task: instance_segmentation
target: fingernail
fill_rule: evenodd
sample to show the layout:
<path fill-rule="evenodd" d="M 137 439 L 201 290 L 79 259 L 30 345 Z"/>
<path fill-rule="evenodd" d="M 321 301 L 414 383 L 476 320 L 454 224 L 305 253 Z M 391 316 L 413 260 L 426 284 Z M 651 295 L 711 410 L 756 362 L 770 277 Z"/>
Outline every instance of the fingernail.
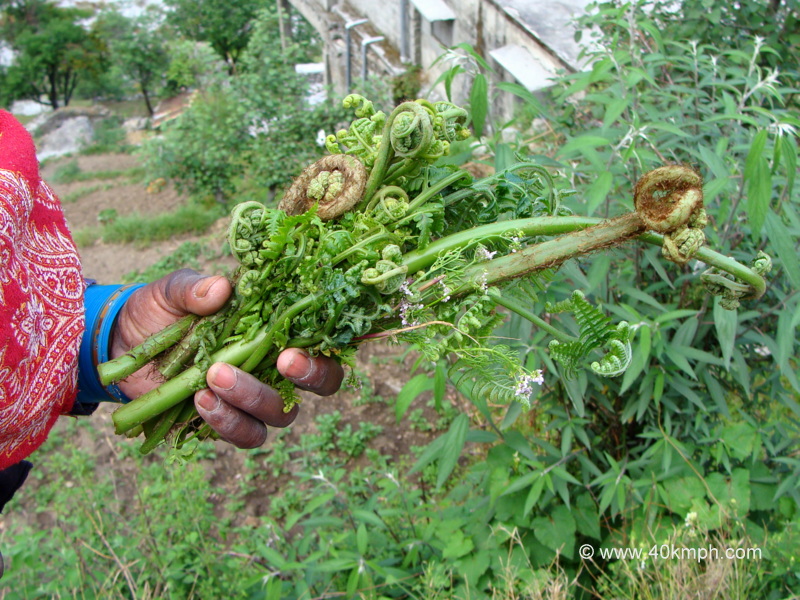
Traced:
<path fill-rule="evenodd" d="M 201 393 L 197 399 L 197 402 L 201 408 L 208 412 L 213 412 L 219 407 L 220 403 L 220 399 L 212 390 L 207 390 Z"/>
<path fill-rule="evenodd" d="M 215 363 L 209 370 L 209 376 L 210 382 L 217 387 L 224 390 L 230 390 L 236 385 L 238 376 L 235 370 L 227 364 L 221 363 Z"/>
<path fill-rule="evenodd" d="M 193 293 L 196 298 L 205 298 L 211 288 L 218 281 L 218 277 L 206 277 L 199 281 L 195 286 Z"/>
<path fill-rule="evenodd" d="M 286 376 L 295 379 L 304 379 L 310 375 L 313 366 L 310 357 L 303 352 L 296 352 L 287 366 L 285 373 Z"/>

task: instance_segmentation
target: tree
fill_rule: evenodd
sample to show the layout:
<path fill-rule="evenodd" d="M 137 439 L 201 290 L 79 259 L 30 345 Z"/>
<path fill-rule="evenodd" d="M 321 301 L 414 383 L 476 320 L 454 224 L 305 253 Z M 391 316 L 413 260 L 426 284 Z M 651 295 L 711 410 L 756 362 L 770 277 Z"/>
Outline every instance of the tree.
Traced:
<path fill-rule="evenodd" d="M 162 15 L 151 10 L 136 18 L 128 18 L 114 9 L 103 14 L 95 24 L 95 29 L 106 42 L 110 52 L 110 59 L 126 77 L 132 80 L 142 93 L 149 115 L 154 115 L 152 99 L 169 64 L 169 56 L 167 50 L 167 39 L 164 32 Z"/>
<path fill-rule="evenodd" d="M 22 2 L 6 7 L 3 22 L 3 30 L 12 32 L 7 37 L 16 54 L 13 64 L 7 69 L 6 92 L 10 100 L 25 98 L 48 105 L 55 109 L 69 104 L 79 79 L 98 71 L 102 64 L 102 48 L 98 39 L 77 23 L 87 15 L 84 11 L 65 9 L 36 0 L 30 4 Z"/>
<path fill-rule="evenodd" d="M 14 49 L 16 38 L 22 33 L 38 27 L 52 17 L 53 10 L 57 7 L 46 0 L 0 0 L 0 37 Z"/>
<path fill-rule="evenodd" d="M 237 63 L 250 38 L 251 24 L 258 10 L 264 3 L 260 0 L 240 0 L 234 3 L 224 0 L 166 0 L 166 4 L 172 9 L 167 19 L 185 36 L 198 41 L 207 42 L 226 63 L 230 74 L 235 72 Z"/>

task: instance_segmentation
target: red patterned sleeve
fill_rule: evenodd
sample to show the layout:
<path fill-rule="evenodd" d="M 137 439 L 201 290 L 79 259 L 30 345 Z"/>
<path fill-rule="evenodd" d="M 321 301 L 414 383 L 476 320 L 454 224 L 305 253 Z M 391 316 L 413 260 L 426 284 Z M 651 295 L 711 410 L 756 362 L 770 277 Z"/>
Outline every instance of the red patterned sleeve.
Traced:
<path fill-rule="evenodd" d="M 0 109 L 0 470 L 25 458 L 43 443 L 58 416 L 70 411 L 76 397 L 77 359 L 84 324 L 83 301 L 84 285 L 78 255 L 68 229 L 58 200 L 50 188 L 40 179 L 34 144 L 29 134 L 9 113 Z"/>

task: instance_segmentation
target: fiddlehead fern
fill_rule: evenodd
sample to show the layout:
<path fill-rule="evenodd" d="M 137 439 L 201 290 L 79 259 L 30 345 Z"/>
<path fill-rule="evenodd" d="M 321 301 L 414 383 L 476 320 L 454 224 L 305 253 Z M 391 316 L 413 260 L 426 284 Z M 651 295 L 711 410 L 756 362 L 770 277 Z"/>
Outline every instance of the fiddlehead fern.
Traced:
<path fill-rule="evenodd" d="M 402 253 L 399 247 L 393 244 L 389 244 L 383 249 L 381 257 L 374 266 L 364 270 L 361 278 L 361 282 L 366 285 L 373 285 L 382 294 L 391 294 L 399 290 L 405 279 L 406 274 L 409 269 L 405 266 L 399 266 L 397 263 L 402 261 Z"/>
<path fill-rule="evenodd" d="M 409 201 L 408 194 L 401 188 L 397 186 L 385 186 L 378 191 L 372 203 L 376 205 L 371 215 L 380 223 L 385 224 L 401 219 L 407 214 L 409 207 Z"/>
<path fill-rule="evenodd" d="M 253 201 L 248 201 L 235 206 L 231 215 L 231 223 L 228 234 L 228 240 L 232 255 L 236 258 L 239 263 L 245 266 L 254 266 L 258 258 L 257 251 L 260 242 L 255 242 L 254 238 L 261 229 L 265 215 L 265 207 L 260 203 Z"/>
<path fill-rule="evenodd" d="M 586 300 L 584 294 L 579 290 L 575 290 L 570 299 L 554 304 L 547 304 L 546 310 L 552 313 L 569 312 L 573 313 L 580 330 L 580 340 L 569 342 L 551 341 L 549 345 L 551 356 L 564 367 L 565 375 L 569 376 L 580 366 L 582 362 L 593 350 L 607 346 L 610 350 L 602 359 L 591 364 L 592 370 L 600 375 L 612 377 L 622 374 L 631 362 L 631 343 L 632 331 L 628 323 L 622 320 L 616 327 L 611 325 L 611 320 Z"/>
<path fill-rule="evenodd" d="M 435 116 L 434 121 L 434 128 L 438 136 L 447 141 L 452 142 L 467 139 L 470 133 L 466 125 L 468 118 L 468 112 L 464 109 L 446 101 L 439 101 L 432 105 Z"/>
<path fill-rule="evenodd" d="M 430 150 L 431 144 L 435 141 L 432 113 L 417 102 L 404 102 L 395 109 L 390 117 L 389 140 L 395 155 L 404 158 L 427 154 Z"/>
<path fill-rule="evenodd" d="M 705 242 L 703 229 L 707 224 L 707 217 L 703 205 L 702 178 L 694 169 L 681 165 L 668 165 L 648 172 L 637 183 L 634 193 L 634 201 L 637 214 L 648 229 L 665 235 L 662 251 L 665 258 L 679 264 L 685 264 Z"/>
<path fill-rule="evenodd" d="M 303 171 L 283 197 L 278 208 L 290 215 L 298 215 L 306 212 L 316 204 L 320 205 L 316 214 L 324 221 L 336 218 L 354 207 L 361 200 L 367 179 L 366 167 L 355 157 L 344 155 L 331 155 L 322 158 Z"/>
<path fill-rule="evenodd" d="M 710 268 L 701 275 L 701 280 L 705 288 L 712 294 L 720 297 L 720 305 L 729 310 L 734 310 L 738 308 L 742 299 L 753 295 L 753 287 L 735 277 L 716 268 Z M 762 277 L 771 271 L 772 263 L 770 256 L 760 250 L 750 267 L 758 275 Z"/>

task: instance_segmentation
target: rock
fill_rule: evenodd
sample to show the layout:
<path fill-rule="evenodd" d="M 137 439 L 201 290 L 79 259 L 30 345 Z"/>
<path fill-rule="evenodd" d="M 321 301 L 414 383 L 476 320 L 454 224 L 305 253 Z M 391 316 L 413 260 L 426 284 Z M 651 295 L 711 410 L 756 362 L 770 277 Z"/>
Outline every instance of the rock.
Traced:
<path fill-rule="evenodd" d="M 105 119 L 111 116 L 111 111 L 101 106 L 79 107 L 75 107 L 68 106 L 59 109 L 53 112 L 42 115 L 29 123 L 28 127 L 34 136 L 42 137 L 57 129 L 66 121 L 79 117 L 85 117 L 92 121 Z"/>
<path fill-rule="evenodd" d="M 40 161 L 49 158 L 77 152 L 92 142 L 94 130 L 90 119 L 86 116 L 78 116 L 63 121 L 58 127 L 41 137 L 37 145 L 38 149 L 37 155 Z"/>
<path fill-rule="evenodd" d="M 45 105 L 29 100 L 19 100 L 12 103 L 10 110 L 12 114 L 20 116 L 39 116 L 45 113 L 52 112 L 52 109 Z"/>
<path fill-rule="evenodd" d="M 508 127 L 503 129 L 501 133 L 503 143 L 512 144 L 516 142 L 521 132 L 517 129 L 512 127 Z"/>
<path fill-rule="evenodd" d="M 134 117 L 125 120 L 122 125 L 123 130 L 127 133 L 130 133 L 147 129 L 149 125 L 149 119 L 146 117 Z"/>
<path fill-rule="evenodd" d="M 55 157 L 77 152 L 92 143 L 94 135 L 94 122 L 105 119 L 111 116 L 111 112 L 106 108 L 99 106 L 89 107 L 65 107 L 50 113 L 41 115 L 28 124 L 28 128 L 37 140 L 37 153 L 39 160 Z"/>

